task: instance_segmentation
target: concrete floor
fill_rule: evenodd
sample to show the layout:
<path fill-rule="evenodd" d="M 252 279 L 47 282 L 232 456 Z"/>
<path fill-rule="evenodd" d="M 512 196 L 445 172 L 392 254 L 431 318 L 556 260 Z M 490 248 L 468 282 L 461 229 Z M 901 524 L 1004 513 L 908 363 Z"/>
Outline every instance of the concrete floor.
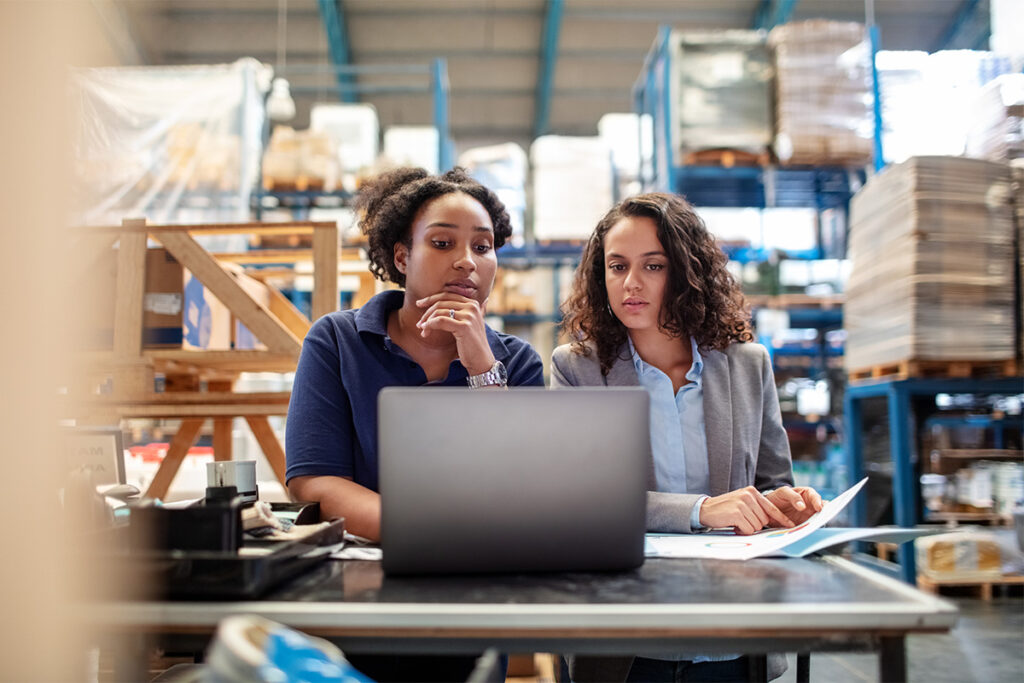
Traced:
<path fill-rule="evenodd" d="M 960 609 L 960 619 L 949 634 L 910 636 L 907 643 L 908 678 L 911 683 L 1021 683 L 1024 679 L 1024 601 L 1018 588 L 1010 597 L 995 596 L 990 603 L 972 597 L 950 598 Z M 863 683 L 878 681 L 878 662 L 876 654 L 846 654 L 816 653 L 811 655 L 810 666 L 811 680 L 833 683 Z M 795 683 L 795 656 L 789 655 L 790 668 L 778 681 L 782 683 Z"/>

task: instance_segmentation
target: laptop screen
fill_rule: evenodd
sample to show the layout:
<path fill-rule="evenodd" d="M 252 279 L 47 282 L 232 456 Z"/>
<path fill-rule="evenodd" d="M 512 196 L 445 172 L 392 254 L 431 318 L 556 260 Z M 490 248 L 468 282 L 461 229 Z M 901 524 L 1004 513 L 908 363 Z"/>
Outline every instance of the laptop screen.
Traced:
<path fill-rule="evenodd" d="M 642 564 L 648 464 L 650 460 L 648 397 L 643 388 L 585 388 L 551 391 L 539 388 L 476 391 L 462 388 L 386 388 L 379 396 L 379 437 L 383 564 L 388 573 L 498 572 L 626 569 Z"/>

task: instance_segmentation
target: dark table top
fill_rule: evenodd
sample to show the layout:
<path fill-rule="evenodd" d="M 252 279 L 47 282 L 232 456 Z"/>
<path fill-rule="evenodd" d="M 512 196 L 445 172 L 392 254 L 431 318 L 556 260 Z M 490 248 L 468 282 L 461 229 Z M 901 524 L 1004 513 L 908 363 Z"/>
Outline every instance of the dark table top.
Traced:
<path fill-rule="evenodd" d="M 93 605 L 89 615 L 101 624 L 117 628 L 136 627 L 163 630 L 212 628 L 225 615 L 242 612 L 257 613 L 297 628 L 353 631 L 397 629 L 407 634 L 416 629 L 592 630 L 632 628 L 685 631 L 778 629 L 783 626 L 802 631 L 819 629 L 908 631 L 946 629 L 955 624 L 956 608 L 949 603 L 835 556 L 798 559 L 763 559 L 744 561 L 693 559 L 649 559 L 638 569 L 626 572 L 402 577 L 384 576 L 378 561 L 327 561 L 257 601 L 233 602 L 110 602 Z"/>

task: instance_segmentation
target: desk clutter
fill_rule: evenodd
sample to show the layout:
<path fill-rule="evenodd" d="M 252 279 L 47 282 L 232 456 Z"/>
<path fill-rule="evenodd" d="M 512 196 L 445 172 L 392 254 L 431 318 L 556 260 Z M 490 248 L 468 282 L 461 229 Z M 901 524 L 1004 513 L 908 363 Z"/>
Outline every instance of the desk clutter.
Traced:
<path fill-rule="evenodd" d="M 345 545 L 344 519 L 321 520 L 319 503 L 271 503 L 240 495 L 235 485 L 222 485 L 226 469 L 210 467 L 210 480 L 216 484 L 207 488 L 205 498 L 166 504 L 157 499 L 140 497 L 137 488 L 125 484 L 96 486 L 86 478 L 73 479 L 64 492 L 63 501 L 70 520 L 95 541 L 88 545 L 102 566 L 124 573 L 129 598 L 198 599 L 253 599 L 338 552 Z M 250 468 L 241 468 L 240 482 L 252 481 Z"/>

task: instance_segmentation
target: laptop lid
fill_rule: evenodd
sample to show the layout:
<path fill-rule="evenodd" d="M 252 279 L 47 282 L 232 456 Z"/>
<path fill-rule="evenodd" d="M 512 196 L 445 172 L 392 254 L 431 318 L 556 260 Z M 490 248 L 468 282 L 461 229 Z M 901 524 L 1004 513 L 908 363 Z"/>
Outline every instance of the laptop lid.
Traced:
<path fill-rule="evenodd" d="M 438 387 L 404 388 L 392 387 L 379 393 L 379 446 L 383 571 L 392 574 L 620 570 L 642 565 L 646 514 L 646 475 L 650 456 L 648 394 L 641 388 L 582 388 L 551 391 L 540 388 L 512 388 L 504 391 Z"/>

